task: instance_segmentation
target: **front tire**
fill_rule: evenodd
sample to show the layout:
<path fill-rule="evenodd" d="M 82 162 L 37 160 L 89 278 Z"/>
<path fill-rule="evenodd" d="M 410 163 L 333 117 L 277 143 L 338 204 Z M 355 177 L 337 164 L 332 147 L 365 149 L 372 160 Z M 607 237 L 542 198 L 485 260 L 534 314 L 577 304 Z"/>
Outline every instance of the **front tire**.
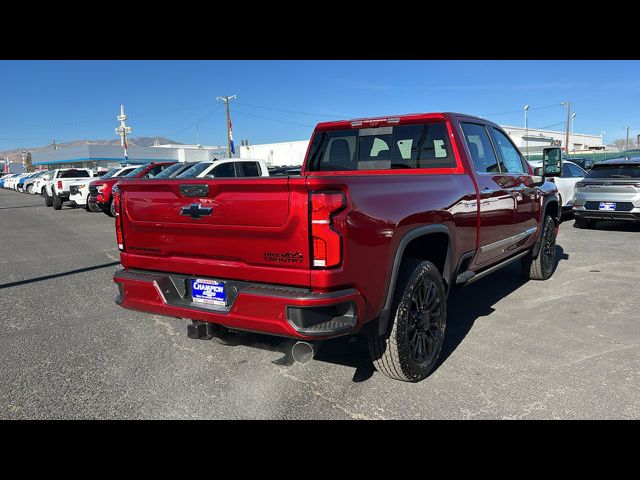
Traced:
<path fill-rule="evenodd" d="M 391 332 L 382 336 L 375 334 L 369 337 L 369 348 L 372 360 L 377 370 L 393 379 L 410 382 L 417 382 L 427 377 L 435 366 L 442 348 L 446 323 L 446 296 L 444 283 L 438 269 L 432 262 L 409 259 L 402 262 L 390 313 L 392 324 Z"/>
<path fill-rule="evenodd" d="M 27 186 L 26 193 L 31 195 L 32 193 L 33 195 L 33 186 L 34 185 L 30 184 Z"/>
<path fill-rule="evenodd" d="M 87 200 L 87 210 L 94 213 L 97 213 L 102 211 L 100 207 L 94 202 Z"/>
<path fill-rule="evenodd" d="M 542 235 L 540 248 L 537 257 L 534 259 L 531 252 L 526 256 L 522 260 L 523 271 L 525 278 L 537 280 L 546 280 L 551 277 L 555 268 L 556 252 L 556 225 L 554 220 L 551 216 L 547 215 L 544 220 L 543 225 Z"/>
<path fill-rule="evenodd" d="M 113 201 L 111 200 L 107 205 L 103 207 L 103 213 L 107 214 L 106 215 L 111 217 L 115 217 L 116 216 L 112 213 Z"/>

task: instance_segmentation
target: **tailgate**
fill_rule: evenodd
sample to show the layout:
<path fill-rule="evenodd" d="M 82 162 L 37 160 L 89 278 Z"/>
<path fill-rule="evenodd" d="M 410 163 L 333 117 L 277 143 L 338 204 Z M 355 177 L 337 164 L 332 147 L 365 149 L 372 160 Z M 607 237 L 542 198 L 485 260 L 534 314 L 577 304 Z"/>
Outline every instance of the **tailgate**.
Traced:
<path fill-rule="evenodd" d="M 308 194 L 303 178 L 265 178 L 246 179 L 121 180 L 118 185 L 120 189 L 125 252 L 122 256 L 125 267 L 181 273 L 189 275 L 301 286 L 309 286 Z"/>

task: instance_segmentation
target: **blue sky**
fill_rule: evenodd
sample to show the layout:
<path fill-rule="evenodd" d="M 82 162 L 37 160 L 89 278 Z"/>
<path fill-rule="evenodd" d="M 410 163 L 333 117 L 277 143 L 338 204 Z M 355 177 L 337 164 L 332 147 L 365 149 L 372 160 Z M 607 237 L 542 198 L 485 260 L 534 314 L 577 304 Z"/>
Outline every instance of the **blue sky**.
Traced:
<path fill-rule="evenodd" d="M 54 138 L 59 142 L 82 139 L 114 139 L 120 103 L 124 104 L 134 136 L 165 136 L 184 143 L 195 143 L 198 133 L 200 143 L 226 145 L 224 106 L 215 96 L 236 94 L 239 99 L 230 101 L 235 142 L 247 138 L 252 144 L 307 139 L 316 122 L 334 119 L 434 111 L 455 111 L 485 116 L 500 124 L 524 125 L 523 105 L 529 104 L 529 126 L 563 130 L 567 111 L 559 103 L 571 98 L 575 133 L 599 134 L 604 130 L 606 142 L 626 136 L 623 126 L 630 126 L 632 137 L 640 133 L 640 61 L 271 61 L 0 61 L 0 149 L 46 145 Z"/>

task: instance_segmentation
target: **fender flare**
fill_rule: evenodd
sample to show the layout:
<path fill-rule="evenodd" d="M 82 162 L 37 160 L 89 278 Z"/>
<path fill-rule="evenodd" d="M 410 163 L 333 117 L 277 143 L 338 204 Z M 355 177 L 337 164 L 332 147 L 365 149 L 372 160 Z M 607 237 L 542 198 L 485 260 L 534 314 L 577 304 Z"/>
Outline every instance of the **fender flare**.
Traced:
<path fill-rule="evenodd" d="M 449 228 L 442 224 L 431 224 L 418 227 L 407 232 L 401 239 L 395 254 L 390 281 L 387 288 L 387 292 L 384 306 L 379 316 L 378 325 L 378 335 L 383 335 L 387 332 L 389 324 L 391 304 L 398 276 L 400 265 L 407 245 L 414 239 L 436 233 L 443 233 L 447 236 L 448 242 L 447 253 L 443 270 L 443 279 L 445 279 L 448 287 L 450 288 L 451 278 L 451 263 L 452 241 L 451 233 Z"/>
<path fill-rule="evenodd" d="M 559 191 L 558 196 L 552 195 L 545 196 L 541 206 L 540 215 L 539 227 L 538 229 L 537 238 L 532 250 L 532 258 L 537 258 L 541 245 L 544 217 L 547 206 L 550 202 L 555 201 L 558 203 L 558 211 L 556 215 L 556 221 L 558 225 L 561 221 L 562 211 L 562 207 L 561 203 L 559 199 Z"/>

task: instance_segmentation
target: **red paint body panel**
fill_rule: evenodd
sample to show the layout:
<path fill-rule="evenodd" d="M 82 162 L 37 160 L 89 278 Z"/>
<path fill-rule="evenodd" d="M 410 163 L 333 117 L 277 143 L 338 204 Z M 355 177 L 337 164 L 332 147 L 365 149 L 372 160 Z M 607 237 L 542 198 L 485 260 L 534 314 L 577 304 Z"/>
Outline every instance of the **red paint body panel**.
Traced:
<path fill-rule="evenodd" d="M 556 194 L 554 189 L 532 187 L 531 171 L 521 176 L 475 174 L 459 121 L 468 119 L 497 127 L 486 120 L 451 113 L 434 113 L 319 123 L 314 133 L 321 131 L 446 121 L 456 166 L 452 168 L 309 172 L 306 159 L 299 177 L 279 177 L 219 179 L 176 179 L 155 181 L 120 179 L 122 226 L 126 251 L 120 253 L 125 270 L 131 269 L 182 274 L 193 277 L 293 287 L 327 297 L 302 300 L 240 293 L 227 315 L 166 304 L 156 285 L 117 278 L 125 292 L 120 305 L 129 308 L 217 323 L 232 328 L 303 338 L 286 320 L 286 306 L 333 305 L 345 300 L 331 297 L 332 292 L 356 291 L 348 300 L 357 305 L 357 322 L 353 332 L 378 317 L 385 306 L 397 253 L 407 233 L 426 225 L 438 225 L 448 229 L 450 240 L 450 277 L 444 280 L 450 284 L 455 280 L 456 268 L 463 255 L 473 254 L 470 264 L 475 271 L 491 266 L 516 252 L 532 246 L 538 232 L 503 248 L 481 252 L 481 247 L 507 239 L 539 225 L 543 196 Z M 342 236 L 340 266 L 333 268 L 313 267 L 309 200 L 312 192 L 342 192 L 346 199 L 346 207 L 331 217 L 331 228 Z M 184 197 L 180 185 L 207 184 L 209 191 L 204 197 Z M 210 215 L 194 218 L 180 213 L 181 209 L 195 203 L 212 210 Z M 488 185 L 496 192 L 486 197 L 479 192 Z"/>

